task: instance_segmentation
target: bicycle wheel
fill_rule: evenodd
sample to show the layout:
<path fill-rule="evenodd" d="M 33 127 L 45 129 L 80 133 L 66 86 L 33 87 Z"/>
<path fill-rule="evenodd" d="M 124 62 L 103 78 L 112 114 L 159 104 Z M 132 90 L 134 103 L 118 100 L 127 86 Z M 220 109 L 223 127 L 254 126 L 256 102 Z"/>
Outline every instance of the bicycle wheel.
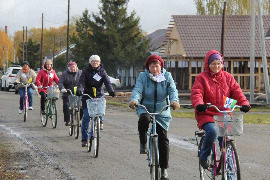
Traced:
<path fill-rule="evenodd" d="M 156 137 L 152 137 L 152 140 L 150 148 L 151 148 L 150 151 L 150 170 L 151 180 L 159 180 L 159 161 L 158 142 L 158 138 Z"/>
<path fill-rule="evenodd" d="M 74 122 L 73 109 L 71 109 L 69 110 L 70 114 L 70 124 L 71 124 L 69 128 L 69 135 L 72 136 L 73 134 L 73 126 Z"/>
<path fill-rule="evenodd" d="M 44 114 L 42 114 L 40 110 L 41 123 L 44 128 L 47 124 L 48 116 L 47 116 L 47 112 L 49 107 L 49 104 L 47 100 L 46 101 L 45 103 L 46 107 L 45 111 L 46 113 Z"/>
<path fill-rule="evenodd" d="M 98 117 L 96 117 L 94 123 L 94 128 L 95 130 L 93 136 L 94 134 L 93 138 L 94 136 L 94 155 L 97 159 L 98 155 L 99 145 L 99 141 L 100 125 L 100 118 Z"/>
<path fill-rule="evenodd" d="M 80 124 L 79 119 L 79 111 L 75 110 L 75 113 L 74 124 L 75 122 L 74 127 L 74 131 L 75 139 L 78 139 L 79 135 L 79 122 Z"/>
<path fill-rule="evenodd" d="M 240 180 L 241 178 L 240 169 L 240 165 L 236 148 L 233 142 L 231 141 L 227 141 L 226 148 L 226 155 L 225 162 L 221 163 L 223 164 L 222 169 L 222 180 Z"/>
<path fill-rule="evenodd" d="M 28 105 L 27 98 L 24 98 L 23 102 L 24 100 L 24 122 L 26 122 L 27 116 L 27 109 Z"/>
<path fill-rule="evenodd" d="M 57 111 L 55 102 L 53 99 L 51 106 L 51 111 L 52 113 L 50 117 L 51 117 L 52 124 L 53 128 L 56 128 L 57 124 Z"/>
<path fill-rule="evenodd" d="M 94 128 L 92 128 L 93 125 L 92 124 L 93 118 L 92 118 L 89 123 L 88 130 L 88 138 L 87 142 L 88 152 L 91 152 L 92 142 L 93 138 L 93 134 Z"/>
<path fill-rule="evenodd" d="M 214 173 L 212 173 L 213 169 L 215 156 L 212 150 L 211 149 L 210 160 L 210 166 L 208 171 L 208 169 L 204 169 L 201 165 L 199 161 L 199 166 L 200 180 L 215 179 Z M 203 143 L 205 136 L 203 136 L 200 140 L 200 142 L 198 148 L 198 157 L 200 157 L 200 152 L 203 145 Z"/>

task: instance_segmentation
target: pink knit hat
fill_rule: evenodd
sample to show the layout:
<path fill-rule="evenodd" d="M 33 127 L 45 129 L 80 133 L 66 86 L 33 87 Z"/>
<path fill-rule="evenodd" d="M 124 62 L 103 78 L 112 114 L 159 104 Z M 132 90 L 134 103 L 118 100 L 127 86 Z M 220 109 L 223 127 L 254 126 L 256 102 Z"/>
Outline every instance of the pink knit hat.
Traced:
<path fill-rule="evenodd" d="M 68 65 L 68 67 L 73 66 L 77 66 L 76 62 L 69 62 Z"/>

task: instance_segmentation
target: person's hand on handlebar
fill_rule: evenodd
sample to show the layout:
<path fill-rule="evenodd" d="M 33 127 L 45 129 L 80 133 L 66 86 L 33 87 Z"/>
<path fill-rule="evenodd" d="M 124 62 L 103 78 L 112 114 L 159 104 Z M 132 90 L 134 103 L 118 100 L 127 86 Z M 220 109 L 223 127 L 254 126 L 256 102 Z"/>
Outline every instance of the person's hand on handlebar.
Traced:
<path fill-rule="evenodd" d="M 83 94 L 81 90 L 77 90 L 76 95 L 78 96 L 82 96 Z"/>
<path fill-rule="evenodd" d="M 38 89 L 42 89 L 43 87 L 42 86 L 38 86 Z"/>
<path fill-rule="evenodd" d="M 174 101 L 172 101 L 171 104 L 170 104 L 174 111 L 175 110 L 176 110 L 180 108 L 180 104 L 178 102 Z"/>
<path fill-rule="evenodd" d="M 131 109 L 135 109 L 135 108 L 138 104 L 138 102 L 136 101 L 131 101 L 130 103 L 129 101 L 129 106 Z"/>
<path fill-rule="evenodd" d="M 250 106 L 246 105 L 243 105 L 240 109 L 240 111 L 245 112 L 245 113 L 249 111 L 250 110 Z"/>
<path fill-rule="evenodd" d="M 67 93 L 67 91 L 64 87 L 62 90 L 61 88 L 61 93 Z"/>
<path fill-rule="evenodd" d="M 196 111 L 201 112 L 206 112 L 207 106 L 203 104 L 200 104 L 196 106 Z"/>

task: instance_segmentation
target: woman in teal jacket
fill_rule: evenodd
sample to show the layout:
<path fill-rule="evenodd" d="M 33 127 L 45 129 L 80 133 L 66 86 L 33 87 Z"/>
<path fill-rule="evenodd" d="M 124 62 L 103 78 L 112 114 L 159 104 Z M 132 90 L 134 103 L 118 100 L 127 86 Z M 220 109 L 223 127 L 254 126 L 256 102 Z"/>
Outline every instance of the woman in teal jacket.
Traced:
<path fill-rule="evenodd" d="M 139 103 L 146 106 L 149 112 L 158 112 L 165 106 L 171 104 L 174 110 L 178 109 L 180 107 L 179 103 L 178 94 L 174 81 L 170 73 L 164 69 L 164 62 L 161 57 L 156 55 L 152 55 L 147 58 L 145 64 L 146 70 L 140 74 L 133 90 L 129 105 L 131 109 L 135 109 L 135 106 Z M 167 132 L 169 128 L 170 123 L 172 119 L 170 111 L 170 107 L 160 115 L 156 117 L 157 123 L 157 132 L 159 136 L 159 142 L 158 140 L 161 174 L 161 178 L 167 178 L 168 176 L 166 169 L 168 168 L 169 152 L 169 141 L 167 137 Z M 150 120 L 150 117 L 145 111 L 142 107 L 137 107 L 136 110 L 137 114 L 139 117 L 138 126 L 140 141 L 140 154 L 146 154 L 148 150 L 146 146 L 147 139 L 146 138 L 146 134 Z"/>

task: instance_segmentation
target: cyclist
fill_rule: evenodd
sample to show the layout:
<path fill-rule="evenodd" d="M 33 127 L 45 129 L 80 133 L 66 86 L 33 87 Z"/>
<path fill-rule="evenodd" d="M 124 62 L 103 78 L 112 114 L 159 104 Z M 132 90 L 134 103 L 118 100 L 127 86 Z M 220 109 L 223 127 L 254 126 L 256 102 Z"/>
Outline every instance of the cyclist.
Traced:
<path fill-rule="evenodd" d="M 66 126 L 70 125 L 69 122 L 70 122 L 69 105 L 69 101 L 67 91 L 66 89 L 70 89 L 74 95 L 74 88 L 77 84 L 79 81 L 80 76 L 82 72 L 82 70 L 79 70 L 77 66 L 76 62 L 69 62 L 67 66 L 67 69 L 65 70 L 60 78 L 59 83 L 58 81 L 59 88 L 63 94 L 62 97 L 63 101 L 63 105 L 64 121 Z"/>
<path fill-rule="evenodd" d="M 85 94 L 87 94 L 93 98 L 95 97 L 94 94 L 93 88 L 97 89 L 96 90 L 96 97 L 99 98 L 105 96 L 104 93 L 102 85 L 105 84 L 106 88 L 108 91 L 110 96 L 114 97 L 115 96 L 115 92 L 113 90 L 111 83 L 107 74 L 101 63 L 100 64 L 101 60 L 98 55 L 91 55 L 89 59 L 89 64 L 83 71 L 80 77 L 77 90 L 77 95 L 80 96 L 84 93 Z M 87 143 L 87 135 L 90 119 L 86 103 L 86 100 L 90 98 L 86 96 L 83 96 L 82 100 L 83 116 L 81 128 L 82 138 L 82 147 L 85 147 Z M 100 128 L 103 129 L 103 120 L 101 116 L 101 121 Z"/>
<path fill-rule="evenodd" d="M 170 103 L 173 107 L 174 111 L 180 108 L 178 94 L 174 81 L 170 72 L 167 72 L 164 68 L 164 62 L 162 58 L 156 55 L 152 55 L 147 58 L 145 64 L 146 70 L 140 74 L 137 81 L 135 86 L 132 91 L 132 95 L 129 104 L 129 108 L 135 109 L 135 106 L 139 103 L 145 105 L 149 112 L 158 112 L 161 108 Z M 161 178 L 168 178 L 167 167 L 168 169 L 169 151 L 169 140 L 167 136 L 167 132 L 169 128 L 170 123 L 172 119 L 170 111 L 170 107 L 168 110 L 162 111 L 164 112 L 156 117 L 157 123 L 158 142 L 160 162 L 161 174 Z M 140 143 L 140 154 L 146 154 L 148 150 L 147 147 L 147 137 L 146 135 L 150 120 L 150 116 L 146 113 L 144 109 L 140 107 L 137 107 L 136 110 L 139 117 L 138 126 L 139 135 Z"/>
<path fill-rule="evenodd" d="M 21 70 L 17 73 L 14 85 L 15 85 L 20 82 L 24 84 L 31 83 L 31 82 L 35 82 L 36 76 L 37 76 L 34 70 L 30 69 L 28 61 L 23 61 L 22 66 L 23 66 Z M 20 101 L 19 114 L 22 114 L 23 110 L 23 99 L 25 95 L 25 89 L 22 84 L 18 84 L 20 97 Z M 35 88 L 33 84 L 32 86 L 28 87 L 27 89 L 29 105 L 29 110 L 33 110 L 33 88 Z"/>
<path fill-rule="evenodd" d="M 59 78 L 58 77 L 53 69 L 53 65 L 51 60 L 46 60 L 44 64 L 42 69 L 39 72 L 36 78 L 36 85 L 37 85 L 39 90 L 38 91 L 41 96 L 40 105 L 41 103 L 40 109 L 42 114 L 45 114 L 45 104 L 47 92 L 47 87 L 51 86 L 53 85 L 53 81 L 58 85 Z"/>
<path fill-rule="evenodd" d="M 210 155 L 212 146 L 217 137 L 213 116 L 220 114 L 213 108 L 207 109 L 206 103 L 210 103 L 217 106 L 220 110 L 225 111 L 229 109 L 223 107 L 223 96 L 231 98 L 237 100 L 237 105 L 243 106 L 240 110 L 244 112 L 248 112 L 251 108 L 248 101 L 242 91 L 239 85 L 231 74 L 223 70 L 224 64 L 224 60 L 222 56 L 218 51 L 214 50 L 210 50 L 206 55 L 205 60 L 205 71 L 196 76 L 195 81 L 192 88 L 191 97 L 192 104 L 195 109 L 195 116 L 197 121 L 197 125 L 199 129 L 205 130 L 205 137 L 202 148 L 200 154 L 200 160 L 201 166 L 205 169 L 207 169 L 209 165 L 208 162 L 208 156 Z M 222 142 L 222 138 L 219 138 L 220 146 Z"/>

